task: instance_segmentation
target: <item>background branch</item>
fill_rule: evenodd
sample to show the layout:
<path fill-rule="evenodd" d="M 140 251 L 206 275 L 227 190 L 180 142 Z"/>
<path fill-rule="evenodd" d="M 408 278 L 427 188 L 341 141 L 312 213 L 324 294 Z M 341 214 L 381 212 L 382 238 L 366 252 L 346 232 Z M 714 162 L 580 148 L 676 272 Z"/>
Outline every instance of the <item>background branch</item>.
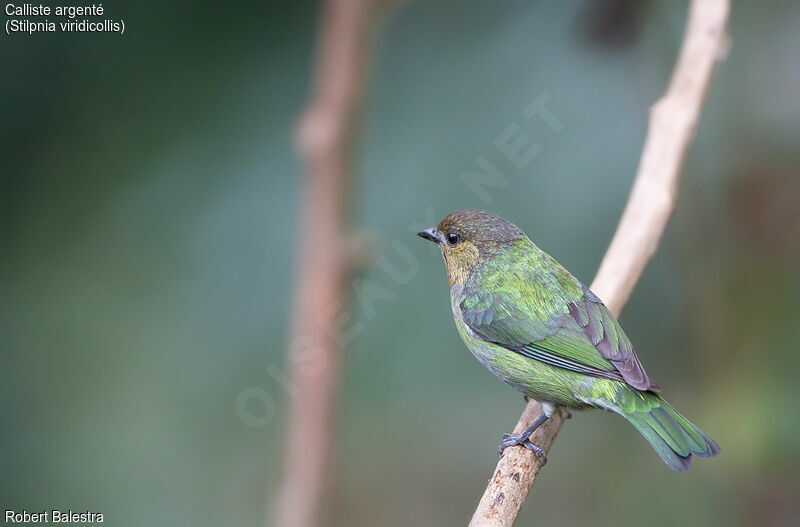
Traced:
<path fill-rule="evenodd" d="M 729 10 L 728 0 L 692 0 L 682 47 L 666 94 L 652 106 L 647 137 L 635 180 L 618 228 L 590 288 L 602 299 L 614 315 L 618 316 L 657 246 L 676 201 L 676 193 L 681 167 L 699 121 L 700 113 L 712 76 L 715 63 L 727 52 L 728 42 L 725 28 Z M 542 461 L 526 448 L 508 448 L 497 466 L 470 522 L 471 527 L 512 525 L 542 465 Z M 548 451 L 564 421 L 566 413 L 562 410 L 534 433 L 531 440 Z M 541 413 L 540 404 L 530 401 L 515 427 L 514 433 L 519 433 Z"/>
<path fill-rule="evenodd" d="M 275 506 L 275 525 L 283 527 L 310 527 L 318 525 L 330 482 L 330 453 L 332 448 L 334 413 L 342 347 L 347 343 L 341 332 L 343 303 L 347 297 L 347 280 L 353 261 L 345 251 L 349 244 L 348 218 L 352 173 L 352 140 L 364 85 L 372 17 L 372 3 L 367 0 L 330 0 L 323 3 L 320 20 L 313 95 L 298 128 L 296 144 L 306 166 L 306 180 L 302 199 L 303 223 L 300 245 L 289 361 L 293 395 L 289 399 L 288 428 L 283 459 L 283 471 Z"/>

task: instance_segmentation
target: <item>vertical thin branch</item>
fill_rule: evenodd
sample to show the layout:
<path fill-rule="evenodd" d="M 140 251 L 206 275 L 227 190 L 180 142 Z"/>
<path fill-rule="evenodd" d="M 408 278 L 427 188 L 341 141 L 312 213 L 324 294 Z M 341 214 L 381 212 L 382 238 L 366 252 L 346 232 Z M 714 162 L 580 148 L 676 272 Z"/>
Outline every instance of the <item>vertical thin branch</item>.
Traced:
<path fill-rule="evenodd" d="M 669 217 L 674 209 L 679 176 L 686 153 L 694 135 L 716 62 L 727 52 L 726 22 L 729 10 L 729 0 L 692 0 L 682 46 L 667 92 L 652 108 L 647 136 L 634 184 L 619 225 L 591 287 L 615 315 L 619 315 L 650 258 L 654 254 Z M 542 466 L 542 461 L 529 450 L 518 447 L 507 449 L 499 462 L 470 522 L 471 527 L 512 526 Z M 567 415 L 562 410 L 534 433 L 532 441 L 548 451 Z M 533 400 L 527 406 L 514 430 L 518 434 L 541 413 L 540 405 Z"/>
<path fill-rule="evenodd" d="M 288 428 L 283 459 L 283 473 L 275 505 L 275 524 L 281 527 L 310 527 L 318 525 L 328 492 L 336 393 L 343 345 L 342 322 L 349 270 L 349 259 L 342 249 L 348 246 L 348 215 L 352 173 L 352 142 L 365 80 L 372 13 L 370 0 L 328 0 L 322 5 L 317 48 L 315 80 L 312 98 L 300 123 L 296 139 L 297 146 L 306 168 L 306 177 L 302 200 L 303 224 L 301 232 L 289 362 L 292 383 L 296 390 L 289 401 Z"/>

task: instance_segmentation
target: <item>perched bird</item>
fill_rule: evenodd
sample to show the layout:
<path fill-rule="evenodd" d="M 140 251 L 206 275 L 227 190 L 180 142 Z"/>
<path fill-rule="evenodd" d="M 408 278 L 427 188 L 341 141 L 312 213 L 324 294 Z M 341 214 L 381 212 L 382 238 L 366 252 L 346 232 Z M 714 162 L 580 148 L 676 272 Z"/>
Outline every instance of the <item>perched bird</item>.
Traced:
<path fill-rule="evenodd" d="M 558 406 L 570 408 L 601 408 L 619 414 L 630 422 L 648 441 L 668 466 L 677 472 L 689 469 L 693 455 L 713 457 L 721 450 L 712 438 L 677 412 L 660 394 L 660 388 L 646 373 L 629 340 L 616 319 L 598 297 L 549 255 L 538 248 L 517 226 L 494 214 L 478 210 L 463 210 L 448 215 L 436 227 L 420 231 L 418 235 L 439 244 L 446 266 L 450 285 L 452 311 L 460 336 L 478 360 L 501 380 L 542 404 L 544 414 L 520 434 L 504 434 L 498 449 L 499 457 L 508 446 L 522 445 L 547 460 L 544 451 L 529 440 L 533 431 L 556 412 Z"/>

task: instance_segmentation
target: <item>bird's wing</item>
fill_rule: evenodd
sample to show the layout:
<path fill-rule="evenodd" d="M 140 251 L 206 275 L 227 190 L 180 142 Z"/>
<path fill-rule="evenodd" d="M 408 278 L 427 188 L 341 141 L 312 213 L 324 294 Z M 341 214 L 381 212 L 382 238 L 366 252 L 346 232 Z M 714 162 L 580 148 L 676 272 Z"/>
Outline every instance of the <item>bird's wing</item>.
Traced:
<path fill-rule="evenodd" d="M 657 392 L 661 391 L 657 384 L 648 377 L 630 341 L 614 316 L 597 296 L 585 286 L 581 284 L 583 293 L 578 301 L 568 303 L 568 310 L 571 318 L 580 325 L 589 341 L 593 344 L 603 357 L 609 360 L 620 373 L 626 382 L 637 389 Z"/>
<path fill-rule="evenodd" d="M 463 319 L 469 328 L 482 338 L 541 362 L 589 375 L 623 381 L 640 390 L 660 391 L 658 387 L 646 374 L 629 340 L 615 318 L 599 299 L 583 285 L 582 292 L 576 300 L 552 299 L 543 304 L 536 300 L 536 291 L 521 290 L 519 284 L 511 290 L 506 289 L 500 293 L 491 293 L 481 288 L 464 287 L 462 300 L 459 305 Z"/>

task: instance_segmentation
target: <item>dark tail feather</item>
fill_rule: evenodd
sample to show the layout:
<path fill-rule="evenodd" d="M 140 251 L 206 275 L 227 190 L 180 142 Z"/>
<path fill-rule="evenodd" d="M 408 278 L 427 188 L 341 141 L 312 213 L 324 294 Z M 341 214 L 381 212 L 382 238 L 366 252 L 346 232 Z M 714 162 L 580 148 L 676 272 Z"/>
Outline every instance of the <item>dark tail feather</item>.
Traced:
<path fill-rule="evenodd" d="M 720 446 L 709 436 L 698 427 L 679 414 L 665 401 L 658 396 L 657 405 L 647 411 L 641 411 L 625 416 L 640 432 L 648 441 L 668 466 L 675 471 L 686 471 L 691 464 L 692 456 L 713 457 L 720 453 Z"/>

